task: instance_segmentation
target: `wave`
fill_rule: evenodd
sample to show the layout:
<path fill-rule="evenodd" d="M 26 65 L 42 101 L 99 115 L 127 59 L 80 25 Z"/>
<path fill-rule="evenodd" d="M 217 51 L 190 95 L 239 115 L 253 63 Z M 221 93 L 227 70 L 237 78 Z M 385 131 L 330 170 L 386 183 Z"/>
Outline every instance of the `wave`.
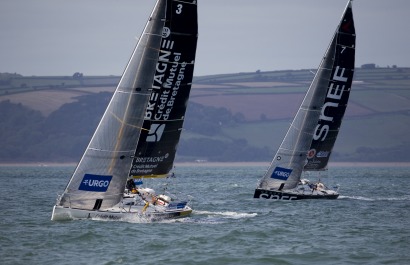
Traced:
<path fill-rule="evenodd" d="M 257 216 L 257 213 L 243 213 L 230 211 L 222 212 L 203 211 L 194 210 L 194 212 L 193 213 L 201 215 L 216 216 L 220 216 L 232 219 L 251 218 Z"/>
<path fill-rule="evenodd" d="M 355 200 L 370 201 L 374 201 L 375 199 L 365 197 L 361 196 L 344 196 L 340 195 L 339 198 L 340 199 L 351 199 Z"/>
<path fill-rule="evenodd" d="M 339 196 L 339 199 L 349 199 L 367 201 L 406 201 L 410 200 L 410 196 L 394 197 L 383 197 L 371 198 L 360 196 Z"/>
<path fill-rule="evenodd" d="M 107 222 L 119 222 L 138 223 L 144 223 L 159 222 L 157 221 L 153 221 L 151 218 L 138 215 L 128 215 L 130 216 L 123 217 L 119 219 L 116 220 L 98 217 L 94 217 L 90 219 L 93 220 Z M 159 221 L 162 222 L 162 221 L 163 220 Z"/>

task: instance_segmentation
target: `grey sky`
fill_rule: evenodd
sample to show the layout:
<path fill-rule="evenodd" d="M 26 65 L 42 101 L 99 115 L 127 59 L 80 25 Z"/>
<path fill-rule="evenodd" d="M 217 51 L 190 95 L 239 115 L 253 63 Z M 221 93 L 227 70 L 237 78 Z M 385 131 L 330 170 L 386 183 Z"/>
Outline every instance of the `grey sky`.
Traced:
<path fill-rule="evenodd" d="M 141 33 L 154 4 L 155 0 L 0 0 L 0 72 L 15 72 L 25 75 L 71 75 L 75 72 L 81 72 L 85 75 L 118 75 L 122 73 L 138 37 Z M 240 72 L 317 68 L 348 0 L 199 0 L 199 38 L 195 71 L 195 76 L 214 74 Z M 353 7 L 357 36 L 357 51 L 356 66 L 367 63 L 375 63 L 380 66 L 410 66 L 410 54 L 408 50 L 410 46 L 410 0 L 354 0 Z"/>

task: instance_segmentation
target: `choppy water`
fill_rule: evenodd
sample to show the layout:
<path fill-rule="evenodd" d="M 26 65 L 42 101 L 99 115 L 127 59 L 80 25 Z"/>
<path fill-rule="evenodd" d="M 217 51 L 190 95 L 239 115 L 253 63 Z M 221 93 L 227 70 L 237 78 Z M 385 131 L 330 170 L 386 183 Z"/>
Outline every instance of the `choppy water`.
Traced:
<path fill-rule="evenodd" d="M 278 202 L 252 199 L 254 188 L 265 167 L 178 167 L 176 171 L 178 177 L 173 187 L 194 197 L 193 204 L 194 211 L 191 217 L 178 220 L 150 223 L 133 220 L 127 222 L 90 220 L 59 222 L 50 221 L 52 207 L 58 193 L 62 192 L 72 171 L 73 167 L 0 167 L 0 203 L 2 215 L 0 223 L 0 264 L 7 264 L 303 264 L 410 264 L 410 191 L 410 168 L 342 168 L 330 169 L 331 179 L 326 179 L 325 183 L 340 184 L 340 198 L 336 200 L 311 200 L 287 202 Z"/>

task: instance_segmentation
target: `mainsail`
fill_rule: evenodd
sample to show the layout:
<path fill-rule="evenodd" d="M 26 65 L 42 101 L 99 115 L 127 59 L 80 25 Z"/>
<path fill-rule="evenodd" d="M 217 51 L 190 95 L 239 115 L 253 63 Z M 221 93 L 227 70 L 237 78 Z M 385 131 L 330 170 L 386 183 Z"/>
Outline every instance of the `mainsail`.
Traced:
<path fill-rule="evenodd" d="M 169 162 L 160 173 L 165 173 L 171 166 L 179 137 L 191 85 L 196 47 L 197 35 L 197 1 L 171 0 L 158 0 L 107 108 L 89 144 L 57 205 L 66 207 L 90 210 L 97 210 L 111 207 L 120 202 L 122 198 L 126 182 L 130 172 L 141 167 L 134 165 L 143 160 L 160 161 L 169 158 Z M 151 143 L 161 142 L 164 147 L 151 148 Z M 152 168 L 163 168 L 159 163 L 152 163 Z M 159 113 L 163 114 L 159 119 Z M 143 168 L 148 169 L 149 165 Z"/>
<path fill-rule="evenodd" d="M 192 4 L 182 1 L 169 1 L 170 6 L 167 9 L 166 18 L 173 18 L 165 20 L 163 35 L 160 44 L 159 57 L 154 75 L 153 83 L 151 84 L 152 90 L 144 117 L 141 133 L 135 153 L 132 166 L 129 175 L 135 177 L 165 177 L 172 169 L 179 140 L 182 130 L 184 118 L 187 106 L 192 83 L 198 30 L 196 14 L 196 1 L 191 1 Z"/>
<path fill-rule="evenodd" d="M 334 54 L 334 62 L 326 96 L 317 125 L 316 125 L 311 145 L 308 152 L 308 162 L 303 169 L 308 170 L 322 170 L 326 169 L 329 158 L 337 137 L 347 105 L 350 93 L 351 84 L 353 80 L 355 60 L 355 30 L 351 2 L 349 4 L 340 23 L 338 30 L 335 35 L 336 43 Z"/>
<path fill-rule="evenodd" d="M 268 170 L 260 182 L 258 189 L 291 189 L 296 187 L 300 179 L 303 170 L 317 170 L 325 168 L 335 141 L 348 101 L 354 70 L 355 44 L 355 33 L 351 1 L 349 1 L 329 46 L 324 56 L 307 93 L 293 121 Z"/>

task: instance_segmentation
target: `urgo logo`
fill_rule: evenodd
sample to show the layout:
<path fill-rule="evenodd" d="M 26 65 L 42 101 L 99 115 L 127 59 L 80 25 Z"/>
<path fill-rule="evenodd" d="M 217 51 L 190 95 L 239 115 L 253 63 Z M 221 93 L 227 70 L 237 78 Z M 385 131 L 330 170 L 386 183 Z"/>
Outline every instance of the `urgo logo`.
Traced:
<path fill-rule="evenodd" d="M 106 192 L 111 181 L 112 177 L 112 176 L 97 175 L 89 174 L 85 174 L 79 188 L 79 190 L 89 191 L 98 192 Z"/>
<path fill-rule="evenodd" d="M 273 172 L 271 176 L 271 178 L 283 180 L 287 180 L 290 175 L 292 171 L 292 169 L 288 169 L 280 167 L 276 167 Z"/>

